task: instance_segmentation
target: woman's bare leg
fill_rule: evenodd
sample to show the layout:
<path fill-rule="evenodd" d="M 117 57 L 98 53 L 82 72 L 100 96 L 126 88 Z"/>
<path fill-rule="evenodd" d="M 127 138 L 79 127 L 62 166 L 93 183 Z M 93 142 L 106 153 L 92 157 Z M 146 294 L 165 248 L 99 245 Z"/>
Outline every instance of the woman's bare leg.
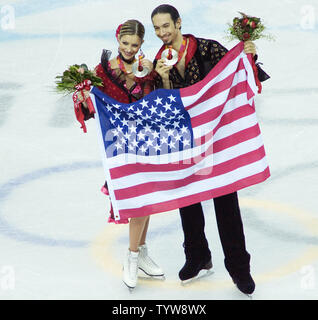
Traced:
<path fill-rule="evenodd" d="M 145 239 L 147 230 L 144 232 L 145 227 L 149 228 L 148 227 L 149 217 L 148 216 L 144 217 L 130 218 L 129 229 L 129 242 L 130 248 L 129 246 L 130 251 L 137 252 L 141 241 Z"/>
<path fill-rule="evenodd" d="M 148 229 L 150 217 L 148 215 L 147 219 L 148 218 L 145 223 L 143 231 L 140 239 L 139 246 L 144 245 L 146 241 L 146 237 Z"/>

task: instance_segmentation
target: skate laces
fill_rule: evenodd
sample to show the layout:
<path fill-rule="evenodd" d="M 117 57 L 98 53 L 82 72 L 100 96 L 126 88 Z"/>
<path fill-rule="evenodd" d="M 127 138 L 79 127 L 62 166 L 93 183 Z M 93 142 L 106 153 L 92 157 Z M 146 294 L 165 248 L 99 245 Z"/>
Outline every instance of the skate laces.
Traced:
<path fill-rule="evenodd" d="M 140 247 L 140 262 L 142 262 L 150 266 L 153 266 L 158 267 L 158 265 L 152 260 L 148 254 L 148 252 L 147 247 Z"/>
<path fill-rule="evenodd" d="M 138 255 L 132 255 L 132 253 L 130 253 L 129 260 L 129 268 L 130 274 L 135 276 L 138 272 Z"/>

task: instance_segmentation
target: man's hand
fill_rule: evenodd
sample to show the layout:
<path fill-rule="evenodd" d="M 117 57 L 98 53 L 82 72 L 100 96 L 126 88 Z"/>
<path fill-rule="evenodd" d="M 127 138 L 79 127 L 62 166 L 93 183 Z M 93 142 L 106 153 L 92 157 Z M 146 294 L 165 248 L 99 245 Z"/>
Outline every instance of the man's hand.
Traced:
<path fill-rule="evenodd" d="M 164 59 L 161 59 L 157 61 L 157 65 L 156 66 L 155 71 L 161 76 L 163 84 L 163 88 L 168 89 L 172 89 L 170 88 L 169 71 L 174 67 L 172 66 L 167 66 Z"/>
<path fill-rule="evenodd" d="M 253 55 L 253 57 L 256 53 L 256 49 L 255 44 L 251 41 L 245 41 L 244 44 L 244 52 L 247 54 L 252 53 Z"/>
<path fill-rule="evenodd" d="M 169 72 L 172 68 L 174 66 L 168 66 L 164 64 L 165 60 L 163 59 L 161 59 L 157 61 L 157 64 L 155 70 L 161 77 L 163 81 L 169 81 Z"/>

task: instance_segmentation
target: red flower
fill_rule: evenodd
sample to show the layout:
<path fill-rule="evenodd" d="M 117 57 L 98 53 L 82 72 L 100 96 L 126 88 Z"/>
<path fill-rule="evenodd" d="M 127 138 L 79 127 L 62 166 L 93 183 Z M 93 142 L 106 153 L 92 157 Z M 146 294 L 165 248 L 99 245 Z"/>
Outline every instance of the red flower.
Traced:
<path fill-rule="evenodd" d="M 242 25 L 244 28 L 248 23 L 249 21 L 246 17 L 244 20 L 243 18 Z"/>
<path fill-rule="evenodd" d="M 256 28 L 256 24 L 253 20 L 250 24 L 251 28 L 254 29 Z"/>
<path fill-rule="evenodd" d="M 243 35 L 243 40 L 245 41 L 249 39 L 250 38 L 250 34 L 247 32 L 246 31 Z"/>
<path fill-rule="evenodd" d="M 116 30 L 116 39 L 119 40 L 119 36 L 122 25 L 121 23 Z"/>

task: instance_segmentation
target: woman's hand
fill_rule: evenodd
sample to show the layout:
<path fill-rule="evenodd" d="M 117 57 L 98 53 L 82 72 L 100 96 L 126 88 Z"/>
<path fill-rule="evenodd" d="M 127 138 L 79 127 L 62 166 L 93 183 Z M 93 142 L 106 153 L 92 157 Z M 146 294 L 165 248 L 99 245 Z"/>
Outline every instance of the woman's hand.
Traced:
<path fill-rule="evenodd" d="M 149 74 L 153 69 L 153 64 L 150 60 L 146 59 L 142 59 L 141 61 L 141 65 L 149 70 Z"/>
<path fill-rule="evenodd" d="M 88 90 L 85 90 L 77 92 L 77 97 L 78 101 L 82 103 L 82 105 L 86 108 L 88 108 L 87 103 L 86 105 L 85 100 L 89 97 L 90 93 Z M 82 95 L 84 94 L 84 96 Z M 83 94 L 82 93 L 83 91 Z"/>
<path fill-rule="evenodd" d="M 251 41 L 245 41 L 244 44 L 244 52 L 247 54 L 252 53 L 253 55 L 253 57 L 256 53 L 256 49 L 255 44 Z"/>

